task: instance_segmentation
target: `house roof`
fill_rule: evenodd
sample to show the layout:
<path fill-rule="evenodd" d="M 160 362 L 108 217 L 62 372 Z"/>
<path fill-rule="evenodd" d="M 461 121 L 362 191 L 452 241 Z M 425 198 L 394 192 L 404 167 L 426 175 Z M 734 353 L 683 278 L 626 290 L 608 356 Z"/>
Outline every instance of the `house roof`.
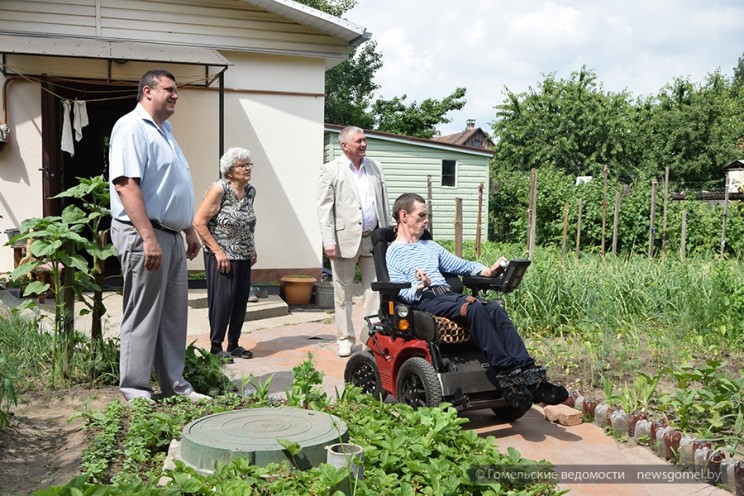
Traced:
<path fill-rule="evenodd" d="M 132 40 L 61 34 L 36 33 L 26 32 L 0 31 L 0 53 L 47 56 L 118 60 L 128 60 L 201 65 L 207 67 L 216 67 L 220 73 L 232 64 L 217 51 L 219 46 L 197 46 L 181 43 L 144 43 Z M 352 47 L 358 46 L 371 38 L 371 34 L 362 27 L 291 0 L 240 0 L 244 3 L 342 40 Z M 340 61 L 331 61 L 332 66 Z"/>
<path fill-rule="evenodd" d="M 292 0 L 243 0 L 248 3 L 272 13 L 276 14 L 331 35 L 341 38 L 347 41 L 351 47 L 355 47 L 371 39 L 372 34 L 367 32 L 365 28 Z"/>
<path fill-rule="evenodd" d="M 216 50 L 200 47 L 186 46 L 167 44 L 143 43 L 82 38 L 63 38 L 40 36 L 28 36 L 4 34 L 0 33 L 0 52 L 5 53 L 102 59 L 165 62 L 184 64 L 193 64 L 224 67 L 233 65 Z"/>
<path fill-rule="evenodd" d="M 446 143 L 455 144 L 459 144 L 466 143 L 472 136 L 478 132 L 481 132 L 486 138 L 486 139 L 491 146 L 493 146 L 493 143 L 489 136 L 480 128 L 470 128 L 463 131 L 449 135 L 439 136 L 432 138 L 435 141 Z"/>
<path fill-rule="evenodd" d="M 374 137 L 383 140 L 395 142 L 412 144 L 432 148 L 450 150 L 470 154 L 485 156 L 491 158 L 495 153 L 495 151 L 482 148 L 444 142 L 429 139 L 413 137 L 373 130 L 366 130 L 365 128 L 364 133 L 369 137 Z M 346 126 L 341 126 L 333 124 L 325 124 L 325 131 L 339 132 Z"/>

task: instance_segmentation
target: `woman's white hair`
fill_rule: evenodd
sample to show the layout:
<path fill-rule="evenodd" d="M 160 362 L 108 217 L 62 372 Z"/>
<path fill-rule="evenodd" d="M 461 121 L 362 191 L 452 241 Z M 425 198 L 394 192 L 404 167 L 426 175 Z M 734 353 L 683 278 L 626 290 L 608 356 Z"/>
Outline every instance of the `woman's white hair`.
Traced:
<path fill-rule="evenodd" d="M 223 155 L 220 160 L 220 173 L 222 178 L 227 178 L 227 174 L 233 169 L 238 162 L 250 162 L 251 153 L 247 149 L 239 147 L 230 147 Z"/>

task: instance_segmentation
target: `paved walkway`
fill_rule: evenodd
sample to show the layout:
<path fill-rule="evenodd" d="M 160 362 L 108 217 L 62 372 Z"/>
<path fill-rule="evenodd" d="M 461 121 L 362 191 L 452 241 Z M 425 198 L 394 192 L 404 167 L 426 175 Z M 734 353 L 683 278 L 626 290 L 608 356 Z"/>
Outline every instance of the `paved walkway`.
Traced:
<path fill-rule="evenodd" d="M 621 471 L 628 466 L 642 466 L 644 470 L 674 472 L 676 468 L 654 455 L 648 448 L 618 444 L 600 428 L 593 424 L 565 427 L 545 421 L 541 407 L 534 406 L 525 416 L 513 423 L 502 422 L 488 410 L 468 412 L 462 415 L 471 421 L 464 426 L 483 436 L 494 436 L 496 444 L 504 453 L 509 446 L 515 448 L 527 459 L 546 460 L 565 470 L 585 470 L 590 465 L 601 465 L 601 469 L 591 467 L 593 473 Z M 336 355 L 335 332 L 332 313 L 327 311 L 302 311 L 295 309 L 289 315 L 246 322 L 241 345 L 254 352 L 254 358 L 248 360 L 236 359 L 234 364 L 226 365 L 226 371 L 232 378 L 258 378 L 263 381 L 272 376 L 271 390 L 280 392 L 288 389 L 291 383 L 291 369 L 305 360 L 312 353 L 315 367 L 324 374 L 323 390 L 332 398 L 343 390 L 343 371 L 347 360 Z M 585 496 L 632 495 L 675 496 L 686 495 L 727 496 L 728 492 L 703 483 L 657 483 L 646 484 L 580 483 L 560 484 L 560 488 L 569 489 L 571 495 Z M 198 346 L 209 349 L 209 336 L 206 309 L 193 306 L 189 310 L 189 342 L 195 341 Z M 121 300 L 116 294 L 110 294 L 105 303 L 110 314 L 106 321 L 107 333 L 117 333 L 121 310 Z M 7 305 L 18 304 L 6 291 L 0 291 L 0 300 Z M 360 297 L 355 298 L 355 319 L 362 321 Z M 204 292 L 191 291 L 190 299 L 202 298 Z M 75 325 L 78 330 L 85 330 L 86 320 L 82 319 Z"/>

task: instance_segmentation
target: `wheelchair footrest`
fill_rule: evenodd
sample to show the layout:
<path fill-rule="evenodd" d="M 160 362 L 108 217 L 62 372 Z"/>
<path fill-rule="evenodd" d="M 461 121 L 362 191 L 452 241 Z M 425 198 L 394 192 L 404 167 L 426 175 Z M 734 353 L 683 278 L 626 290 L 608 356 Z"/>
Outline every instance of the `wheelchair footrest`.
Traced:
<path fill-rule="evenodd" d="M 521 385 L 528 386 L 539 383 L 540 381 L 547 380 L 547 373 L 545 367 L 534 367 L 524 371 L 517 369 L 506 375 L 499 375 L 492 371 L 492 369 L 488 369 L 488 373 L 493 382 L 503 389 L 509 388 L 516 385 Z"/>

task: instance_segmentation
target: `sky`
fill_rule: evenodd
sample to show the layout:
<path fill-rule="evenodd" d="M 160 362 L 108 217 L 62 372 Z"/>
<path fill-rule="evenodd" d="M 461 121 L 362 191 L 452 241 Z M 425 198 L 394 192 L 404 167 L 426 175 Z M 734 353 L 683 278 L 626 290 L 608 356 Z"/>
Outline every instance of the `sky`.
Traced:
<path fill-rule="evenodd" d="M 496 119 L 494 107 L 505 100 L 505 87 L 516 94 L 536 89 L 547 74 L 555 74 L 557 79 L 567 80 L 584 66 L 593 71 L 606 92 L 628 91 L 635 97 L 654 95 L 677 77 L 687 78 L 696 83 L 704 83 L 707 75 L 719 69 L 724 76 L 731 77 L 740 57 L 744 54 L 744 0 L 580 0 L 568 1 L 491 0 L 358 0 L 358 5 L 344 15 L 346 20 L 365 28 L 377 42 L 384 66 L 375 75 L 379 95 L 385 98 L 406 95 L 408 103 L 429 98 L 442 99 L 461 86 L 467 87 L 464 109 L 447 114 L 453 121 L 437 127 L 443 136 L 463 130 L 467 119 L 476 119 L 476 125 L 490 133 L 490 123 Z"/>

